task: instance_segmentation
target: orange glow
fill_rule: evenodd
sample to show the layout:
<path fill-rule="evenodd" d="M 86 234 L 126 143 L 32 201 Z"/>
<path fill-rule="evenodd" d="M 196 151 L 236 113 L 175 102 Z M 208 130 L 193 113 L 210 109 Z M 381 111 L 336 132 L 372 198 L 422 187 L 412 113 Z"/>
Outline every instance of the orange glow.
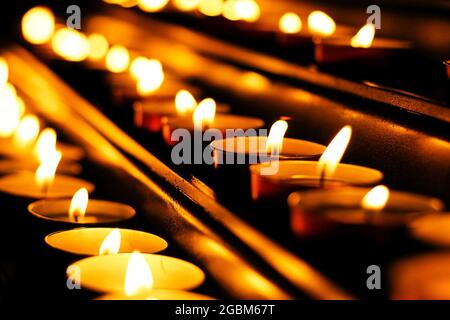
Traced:
<path fill-rule="evenodd" d="M 142 56 L 137 56 L 139 57 L 134 58 L 131 63 L 129 68 L 130 74 L 135 80 L 137 80 L 142 77 L 148 60 L 147 58 Z"/>
<path fill-rule="evenodd" d="M 302 28 L 302 23 L 300 17 L 296 14 L 291 12 L 287 12 L 289 13 L 286 13 L 280 18 L 279 23 L 279 29 L 283 32 L 285 33 L 292 34 L 300 32 Z"/>
<path fill-rule="evenodd" d="M 51 154 L 47 155 L 36 171 L 35 176 L 35 181 L 38 186 L 43 190 L 47 190 L 54 180 L 55 175 L 57 168 L 62 156 L 60 152 L 54 150 Z"/>
<path fill-rule="evenodd" d="M 351 45 L 352 47 L 356 47 L 369 48 L 372 44 L 375 34 L 375 28 L 373 24 L 367 24 L 361 28 L 357 33 L 356 35 L 352 37 L 351 41 Z"/>
<path fill-rule="evenodd" d="M 218 16 L 222 14 L 224 5 L 223 0 L 200 0 L 199 5 L 198 3 L 198 8 L 201 13 L 207 16 Z"/>
<path fill-rule="evenodd" d="M 153 276 L 150 267 L 145 258 L 140 252 L 134 251 L 130 256 L 126 272 L 125 279 L 124 291 L 127 296 L 131 296 L 136 295 L 144 291 L 153 289 Z"/>
<path fill-rule="evenodd" d="M 260 9 L 258 4 L 253 0 L 229 0 L 224 3 L 223 9 L 223 16 L 228 19 L 233 21 L 238 20 L 243 20 L 249 22 L 254 22 L 258 20 L 260 16 Z"/>
<path fill-rule="evenodd" d="M 108 51 L 106 57 L 106 67 L 109 71 L 114 73 L 118 73 L 126 71 L 129 65 L 130 61 L 130 56 L 128 51 L 125 47 L 118 45 L 113 45 Z"/>
<path fill-rule="evenodd" d="M 308 26 L 309 32 L 315 35 L 323 37 L 329 37 L 334 33 L 336 29 L 336 25 L 333 19 L 325 13 L 320 11 L 313 11 L 308 17 Z"/>
<path fill-rule="evenodd" d="M 85 59 L 89 56 L 90 50 L 90 44 L 88 38 L 84 34 L 73 29 L 67 28 L 63 28 L 56 31 L 52 39 L 52 48 L 54 52 L 65 59 L 69 61 L 81 61 Z"/>
<path fill-rule="evenodd" d="M 196 9 L 198 7 L 200 0 L 174 0 L 173 3 L 173 4 L 178 10 L 185 11 L 192 11 Z"/>
<path fill-rule="evenodd" d="M 4 87 L 7 83 L 9 74 L 9 69 L 7 61 L 2 57 L 0 57 L 0 90 L 4 88 Z"/>
<path fill-rule="evenodd" d="M 216 109 L 216 105 L 215 101 L 211 98 L 206 98 L 200 102 L 196 108 L 193 113 L 193 121 L 195 130 L 200 130 L 204 127 L 208 127 L 212 126 L 215 117 Z"/>
<path fill-rule="evenodd" d="M 119 252 L 121 244 L 121 234 L 120 229 L 116 228 L 115 227 L 107 236 L 103 241 L 100 247 L 99 251 L 99 255 L 116 254 Z"/>
<path fill-rule="evenodd" d="M 195 99 L 189 91 L 183 89 L 179 91 L 176 95 L 175 100 L 175 104 L 176 110 L 179 115 L 184 116 L 189 113 L 192 113 L 197 105 L 197 103 Z"/>
<path fill-rule="evenodd" d="M 346 126 L 339 131 L 339 132 L 330 143 L 320 158 L 318 164 L 318 171 L 320 175 L 324 175 L 324 177 L 329 177 L 333 175 L 338 165 L 341 160 L 348 145 L 352 134 L 352 129 L 350 126 Z"/>
<path fill-rule="evenodd" d="M 288 126 L 287 122 L 283 120 L 277 120 L 271 127 L 266 143 L 266 152 L 269 154 L 274 155 L 278 155 L 281 153 L 282 149 L 283 142 L 284 136 L 287 130 Z"/>
<path fill-rule="evenodd" d="M 38 160 L 42 163 L 49 154 L 52 154 L 52 152 L 56 151 L 56 146 L 57 138 L 56 131 L 53 129 L 49 128 L 45 128 L 40 134 L 37 140 L 35 147 L 35 152 L 37 155 Z"/>
<path fill-rule="evenodd" d="M 88 192 L 86 188 L 80 188 L 74 195 L 71 202 L 69 210 L 69 217 L 73 220 L 77 221 L 80 218 L 84 217 L 87 209 L 89 198 Z"/>
<path fill-rule="evenodd" d="M 90 35 L 89 35 L 88 39 L 90 46 L 89 58 L 96 61 L 103 59 L 106 55 L 109 47 L 109 44 L 107 40 L 103 35 L 99 34 L 92 34 Z"/>
<path fill-rule="evenodd" d="M 51 10 L 46 7 L 38 6 L 31 9 L 25 13 L 22 19 L 22 32 L 24 39 L 33 44 L 43 44 L 49 41 L 54 33 L 55 27 L 55 19 L 54 15 Z"/>
<path fill-rule="evenodd" d="M 155 12 L 159 11 L 164 8 L 167 4 L 169 0 L 138 0 L 138 7 L 142 10 L 146 12 Z"/>
<path fill-rule="evenodd" d="M 382 185 L 379 185 L 370 190 L 364 197 L 361 202 L 361 206 L 366 210 L 374 210 L 378 211 L 383 209 L 387 203 L 387 202 L 389 198 L 389 190 L 386 186 Z"/>
<path fill-rule="evenodd" d="M 135 78 L 137 78 L 137 92 L 141 95 L 148 95 L 158 90 L 162 86 L 165 77 L 161 62 L 155 59 L 148 59 L 144 58 L 135 62 L 134 68 L 135 69 L 131 71 Z"/>
<path fill-rule="evenodd" d="M 22 148 L 26 148 L 33 144 L 38 136 L 40 127 L 39 120 L 35 115 L 26 115 L 20 122 L 17 128 L 14 133 L 13 140 L 16 147 Z"/>
<path fill-rule="evenodd" d="M 6 138 L 12 135 L 19 124 L 20 118 L 23 113 L 22 107 L 20 103 L 21 100 L 17 99 L 16 91 L 13 85 L 8 82 L 0 91 L 0 138 Z"/>

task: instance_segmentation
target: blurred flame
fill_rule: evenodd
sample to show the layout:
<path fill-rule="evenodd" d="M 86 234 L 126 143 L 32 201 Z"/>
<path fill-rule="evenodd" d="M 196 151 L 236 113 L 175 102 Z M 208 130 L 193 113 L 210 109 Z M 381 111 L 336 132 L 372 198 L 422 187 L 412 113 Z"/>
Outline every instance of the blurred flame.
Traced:
<path fill-rule="evenodd" d="M 222 14 L 224 5 L 223 0 L 200 0 L 199 5 L 198 3 L 198 8 L 201 13 L 207 16 L 218 16 Z"/>
<path fill-rule="evenodd" d="M 382 210 L 385 206 L 386 205 L 389 198 L 389 190 L 386 186 L 382 185 L 378 185 L 369 191 L 364 197 L 361 202 L 361 205 L 364 209 L 369 210 Z"/>
<path fill-rule="evenodd" d="M 189 91 L 183 89 L 179 91 L 176 95 L 175 100 L 175 104 L 176 110 L 179 115 L 184 116 L 189 113 L 193 112 L 195 108 L 197 105 L 197 103 L 195 99 Z"/>
<path fill-rule="evenodd" d="M 0 57 L 0 90 L 2 90 L 7 83 L 9 74 L 9 69 L 7 61 L 2 57 Z"/>
<path fill-rule="evenodd" d="M 39 123 L 39 119 L 34 115 L 26 115 L 20 122 L 14 133 L 13 140 L 15 145 L 20 148 L 25 148 L 29 146 L 34 143 L 39 133 L 40 124 Z"/>
<path fill-rule="evenodd" d="M 152 93 L 159 89 L 162 85 L 165 78 L 164 73 L 161 62 L 156 59 L 148 59 L 144 58 L 144 60 L 138 60 L 138 66 L 135 65 L 134 75 L 137 79 L 137 90 L 140 95 L 147 95 Z"/>
<path fill-rule="evenodd" d="M 99 255 L 116 254 L 119 252 L 121 243 L 121 234 L 120 229 L 116 228 L 115 227 L 107 236 L 103 241 L 100 247 L 99 251 Z"/>
<path fill-rule="evenodd" d="M 336 25 L 333 19 L 325 13 L 321 11 L 313 11 L 308 17 L 308 28 L 311 33 L 320 36 L 325 37 L 329 37 L 334 33 L 336 29 Z"/>
<path fill-rule="evenodd" d="M 106 56 L 109 46 L 108 40 L 103 35 L 94 33 L 94 34 L 89 35 L 88 39 L 90 46 L 89 58 L 96 61 L 103 59 Z"/>
<path fill-rule="evenodd" d="M 24 111 L 21 103 L 21 99 L 19 100 L 17 96 L 16 91 L 14 87 L 11 83 L 7 83 L 4 87 L 0 89 L 0 138 L 6 138 L 12 135 L 19 124 L 22 115 Z"/>
<path fill-rule="evenodd" d="M 125 47 L 118 45 L 113 45 L 108 51 L 106 57 L 106 62 L 105 60 L 106 67 L 109 71 L 114 73 L 118 73 L 126 71 L 129 65 L 130 61 L 130 56 L 128 51 Z"/>
<path fill-rule="evenodd" d="M 337 166 L 341 160 L 347 147 L 350 140 L 352 134 L 352 130 L 351 126 L 346 126 L 339 131 L 339 132 L 333 139 L 328 146 L 320 158 L 318 164 L 318 170 L 319 174 L 329 177 L 333 175 L 335 171 Z"/>
<path fill-rule="evenodd" d="M 198 7 L 200 0 L 174 0 L 173 3 L 173 4 L 178 10 L 185 11 L 192 11 L 196 9 Z"/>
<path fill-rule="evenodd" d="M 142 75 L 145 69 L 146 64 L 148 60 L 147 58 L 142 56 L 138 56 L 131 61 L 129 72 L 130 70 L 130 75 L 136 80 L 138 80 Z"/>
<path fill-rule="evenodd" d="M 134 251 L 130 256 L 126 272 L 125 278 L 125 282 L 124 291 L 127 296 L 132 296 L 137 294 L 142 291 L 149 290 L 153 288 L 153 276 L 150 267 L 147 262 L 144 256 L 140 252 Z"/>
<path fill-rule="evenodd" d="M 43 162 L 47 156 L 56 150 L 57 135 L 55 130 L 51 128 L 45 128 L 40 134 L 37 140 L 35 147 L 35 151 L 37 155 L 39 162 Z"/>
<path fill-rule="evenodd" d="M 88 205 L 89 197 L 88 192 L 86 188 L 80 188 L 74 195 L 71 201 L 70 207 L 69 210 L 69 217 L 72 219 L 76 220 L 81 217 L 84 217 Z"/>
<path fill-rule="evenodd" d="M 55 28 L 55 19 L 54 15 L 51 10 L 46 7 L 38 6 L 31 9 L 25 13 L 22 19 L 22 33 L 25 39 L 29 42 L 33 44 L 42 44 L 48 42 L 51 38 L 54 32 Z"/>
<path fill-rule="evenodd" d="M 281 153 L 283 142 L 284 136 L 287 130 L 288 126 L 287 122 L 283 120 L 277 120 L 271 127 L 266 143 L 266 152 L 271 154 L 274 155 L 278 155 Z"/>
<path fill-rule="evenodd" d="M 229 0 L 224 3 L 223 9 L 223 16 L 228 19 L 234 21 L 239 20 L 243 20 L 249 22 L 254 22 L 258 20 L 260 16 L 260 8 L 258 4 L 253 0 Z"/>
<path fill-rule="evenodd" d="M 279 21 L 279 28 L 282 32 L 290 34 L 292 34 L 300 32 L 302 28 L 302 23 L 300 18 L 297 14 L 290 12 L 283 14 Z"/>
<path fill-rule="evenodd" d="M 146 12 L 154 12 L 159 11 L 164 8 L 167 4 L 169 0 L 138 0 L 138 7 L 142 10 Z"/>
<path fill-rule="evenodd" d="M 57 151 L 53 151 L 51 154 L 47 155 L 36 171 L 35 176 L 35 181 L 39 188 L 46 190 L 53 183 L 55 175 L 57 168 L 62 156 L 61 152 Z"/>
<path fill-rule="evenodd" d="M 204 126 L 208 127 L 212 126 L 215 117 L 216 109 L 216 105 L 215 101 L 211 98 L 206 98 L 200 102 L 196 108 L 193 113 L 193 118 L 194 128 L 201 130 Z"/>
<path fill-rule="evenodd" d="M 369 48 L 372 44 L 375 34 L 375 26 L 372 24 L 367 24 L 361 28 L 357 33 L 356 35 L 352 37 L 351 41 L 351 45 L 352 47 L 356 47 Z"/>
<path fill-rule="evenodd" d="M 69 61 L 81 61 L 85 59 L 89 56 L 90 52 L 90 44 L 88 38 L 82 33 L 74 29 L 67 28 L 63 28 L 56 31 L 52 39 L 52 48 L 56 54 L 60 55 L 60 56 Z"/>

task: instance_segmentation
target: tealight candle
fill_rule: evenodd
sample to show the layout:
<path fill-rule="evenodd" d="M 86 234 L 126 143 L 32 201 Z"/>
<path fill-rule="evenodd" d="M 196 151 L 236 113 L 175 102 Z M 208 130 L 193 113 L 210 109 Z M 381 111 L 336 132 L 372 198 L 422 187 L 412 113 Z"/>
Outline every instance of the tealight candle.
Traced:
<path fill-rule="evenodd" d="M 148 292 L 142 293 L 138 295 L 127 296 L 126 294 L 121 293 L 117 293 L 107 294 L 102 296 L 97 300 L 215 300 L 214 298 L 201 294 L 187 291 L 177 290 L 149 290 Z"/>
<path fill-rule="evenodd" d="M 88 191 L 83 188 L 76 192 L 72 199 L 40 200 L 29 205 L 28 211 L 36 217 L 52 221 L 59 222 L 84 225 L 87 224 L 106 224 L 126 220 L 132 218 L 136 212 L 132 207 L 124 204 L 110 201 L 98 200 L 88 200 Z"/>
<path fill-rule="evenodd" d="M 423 242 L 436 247 L 450 247 L 450 216 L 447 212 L 446 214 L 432 214 L 418 217 L 410 222 L 408 226 L 409 231 L 412 236 L 416 239 Z"/>
<path fill-rule="evenodd" d="M 136 252 L 132 253 L 122 253 L 114 255 L 105 255 L 86 258 L 76 262 L 72 266 L 69 270 L 79 270 L 81 287 L 87 289 L 94 291 L 108 293 L 123 293 L 129 296 L 138 296 L 144 292 L 155 289 L 180 290 L 187 290 L 192 289 L 198 286 L 204 281 L 205 275 L 201 269 L 189 262 L 180 259 L 167 256 L 152 254 L 142 254 Z M 75 280 L 72 274 L 68 274 L 69 278 Z"/>
<path fill-rule="evenodd" d="M 25 171 L 35 171 L 39 165 L 38 166 L 38 162 L 30 161 L 20 158 L 15 160 L 11 159 L 0 160 L 0 175 L 20 172 Z M 75 162 L 66 162 L 68 161 L 60 163 L 58 167 L 56 173 L 58 174 L 77 175 L 82 172 L 82 166 Z"/>
<path fill-rule="evenodd" d="M 45 241 L 50 247 L 73 254 L 90 256 L 107 254 L 130 253 L 136 250 L 145 253 L 155 253 L 163 250 L 167 248 L 167 242 L 163 239 L 155 235 L 141 231 L 126 229 L 102 228 L 79 228 L 70 230 L 56 232 L 46 236 Z"/>

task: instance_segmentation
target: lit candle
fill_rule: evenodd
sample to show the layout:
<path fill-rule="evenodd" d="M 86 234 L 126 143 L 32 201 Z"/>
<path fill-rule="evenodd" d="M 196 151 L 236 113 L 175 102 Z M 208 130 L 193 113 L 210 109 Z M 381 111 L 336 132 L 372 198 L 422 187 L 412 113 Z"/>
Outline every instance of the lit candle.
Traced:
<path fill-rule="evenodd" d="M 87 59 L 90 53 L 90 44 L 88 38 L 82 33 L 74 29 L 68 28 L 61 28 L 55 32 L 52 38 L 52 48 L 55 53 L 63 58 L 68 61 L 78 62 Z"/>
<path fill-rule="evenodd" d="M 53 12 L 49 8 L 41 6 L 34 7 L 26 12 L 22 19 L 22 32 L 24 39 L 33 44 L 43 44 L 49 42 L 54 32 L 55 28 L 55 18 Z"/>
<path fill-rule="evenodd" d="M 107 294 L 102 296 L 97 300 L 214 300 L 214 298 L 205 295 L 187 291 L 177 290 L 150 290 L 146 292 L 136 295 L 128 296 L 124 294 L 119 293 Z"/>
<path fill-rule="evenodd" d="M 45 241 L 50 247 L 73 254 L 90 256 L 99 255 L 123 253 L 130 253 L 136 250 L 145 253 L 155 253 L 163 250 L 167 248 L 167 242 L 163 239 L 155 235 L 146 232 L 128 229 L 108 228 L 79 228 L 70 230 L 56 232 L 46 236 Z"/>
<path fill-rule="evenodd" d="M 65 199 L 43 200 L 35 202 L 29 205 L 28 209 L 30 213 L 39 218 L 57 222 L 85 225 L 90 224 L 105 224 L 122 221 L 132 218 L 136 212 L 132 207 L 124 204 L 110 201 L 98 200 L 88 200 L 88 190 L 85 188 L 81 188 L 74 194 L 72 199 Z"/>

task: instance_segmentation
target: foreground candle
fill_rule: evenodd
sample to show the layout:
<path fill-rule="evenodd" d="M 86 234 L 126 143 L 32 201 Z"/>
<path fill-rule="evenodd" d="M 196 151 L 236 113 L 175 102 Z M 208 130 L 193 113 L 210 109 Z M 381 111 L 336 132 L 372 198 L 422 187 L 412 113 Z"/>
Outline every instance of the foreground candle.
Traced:
<path fill-rule="evenodd" d="M 101 296 L 98 300 L 214 300 L 214 298 L 205 295 L 187 291 L 177 290 L 150 290 L 147 292 L 136 295 L 128 296 L 126 294 L 120 293 L 109 294 Z"/>

